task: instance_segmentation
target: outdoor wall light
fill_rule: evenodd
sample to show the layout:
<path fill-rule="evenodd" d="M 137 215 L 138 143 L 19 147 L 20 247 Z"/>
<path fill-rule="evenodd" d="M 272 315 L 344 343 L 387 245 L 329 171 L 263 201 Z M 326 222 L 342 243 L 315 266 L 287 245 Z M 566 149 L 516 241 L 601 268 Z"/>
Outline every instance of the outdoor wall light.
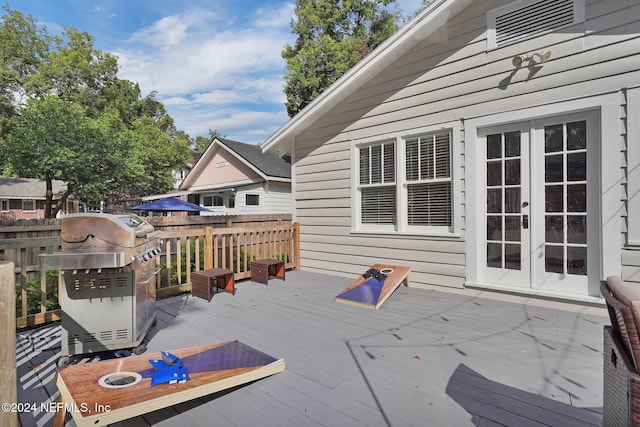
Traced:
<path fill-rule="evenodd" d="M 551 56 L 551 50 L 543 53 L 535 52 L 528 55 L 517 55 L 512 58 L 512 65 L 516 68 L 520 68 L 525 61 L 529 62 L 530 65 L 536 65 L 544 63 L 548 61 Z"/>

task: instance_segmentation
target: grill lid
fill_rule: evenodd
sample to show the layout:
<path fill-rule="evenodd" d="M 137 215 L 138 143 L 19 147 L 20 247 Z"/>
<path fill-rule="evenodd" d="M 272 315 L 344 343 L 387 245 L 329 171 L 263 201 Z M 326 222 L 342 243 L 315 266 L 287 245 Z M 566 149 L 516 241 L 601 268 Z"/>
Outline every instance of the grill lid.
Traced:
<path fill-rule="evenodd" d="M 62 252 L 41 255 L 41 264 L 43 269 L 58 269 L 62 270 L 73 269 L 88 269 L 117 268 L 126 266 L 136 261 L 146 262 L 158 253 L 163 240 L 155 238 L 159 232 L 155 232 L 153 226 L 134 214 L 122 214 L 80 213 L 64 215 L 61 219 Z"/>

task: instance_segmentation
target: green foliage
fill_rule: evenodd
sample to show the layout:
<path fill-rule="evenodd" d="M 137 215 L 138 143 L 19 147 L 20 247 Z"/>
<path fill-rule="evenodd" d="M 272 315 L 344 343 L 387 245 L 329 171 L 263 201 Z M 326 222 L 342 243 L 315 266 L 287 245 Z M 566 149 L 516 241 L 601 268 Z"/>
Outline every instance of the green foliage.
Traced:
<path fill-rule="evenodd" d="M 286 45 L 282 53 L 283 58 L 287 61 L 285 77 L 285 93 L 287 97 L 286 105 L 289 116 L 293 116 L 308 104 L 347 71 L 396 31 L 400 15 L 395 9 L 396 0 L 296 0 L 296 19 L 292 21 L 291 27 L 297 38 L 294 46 Z"/>
<path fill-rule="evenodd" d="M 30 280 L 25 286 L 27 298 L 27 313 L 21 313 L 22 301 L 22 288 L 20 283 L 16 283 L 15 287 L 16 299 L 16 314 L 23 316 L 40 313 L 41 309 L 41 285 L 40 280 Z M 55 270 L 46 271 L 46 311 L 60 309 L 58 290 L 58 272 Z"/>
<path fill-rule="evenodd" d="M 49 189 L 54 178 L 67 181 L 69 192 L 53 207 L 50 194 L 46 202 L 46 217 L 53 217 L 70 192 L 82 201 L 94 205 L 103 200 L 111 202 L 169 190 L 174 182 L 171 176 L 172 169 L 182 169 L 187 162 L 190 140 L 187 134 L 176 129 L 173 120 L 154 92 L 142 98 L 138 84 L 117 78 L 118 60 L 109 53 L 95 49 L 93 36 L 66 26 L 60 35 L 49 36 L 44 26 L 40 27 L 33 18 L 12 10 L 6 4 L 0 20 L 0 173 L 19 177 L 36 178 L 46 181 Z"/>

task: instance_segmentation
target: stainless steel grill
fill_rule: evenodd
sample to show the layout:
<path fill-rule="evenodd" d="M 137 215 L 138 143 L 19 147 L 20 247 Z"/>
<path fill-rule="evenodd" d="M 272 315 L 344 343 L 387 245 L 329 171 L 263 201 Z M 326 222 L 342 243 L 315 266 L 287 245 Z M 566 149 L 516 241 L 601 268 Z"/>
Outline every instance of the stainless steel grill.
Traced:
<path fill-rule="evenodd" d="M 55 269 L 60 270 L 62 289 L 60 300 L 62 311 L 62 363 L 68 361 L 68 356 L 111 350 L 131 348 L 138 353 L 144 351 L 143 339 L 157 316 L 154 305 L 157 270 L 155 260 L 160 253 L 163 242 L 150 224 L 133 214 L 122 214 L 116 215 L 91 213 L 87 214 L 70 214 L 62 217 L 61 229 L 62 247 L 60 252 L 41 255 L 41 268 L 48 270 Z"/>

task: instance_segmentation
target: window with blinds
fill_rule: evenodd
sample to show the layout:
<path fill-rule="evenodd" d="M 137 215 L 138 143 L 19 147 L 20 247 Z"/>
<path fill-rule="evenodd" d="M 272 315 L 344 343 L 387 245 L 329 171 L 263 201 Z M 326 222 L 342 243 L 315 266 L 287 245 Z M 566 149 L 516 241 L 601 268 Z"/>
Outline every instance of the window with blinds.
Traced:
<path fill-rule="evenodd" d="M 452 133 L 448 130 L 414 135 L 410 137 L 365 144 L 356 147 L 356 160 L 358 168 L 355 177 L 357 184 L 359 218 L 356 227 L 362 226 L 366 229 L 379 230 L 412 231 L 436 231 L 441 232 L 445 229 L 452 230 Z"/>
<path fill-rule="evenodd" d="M 447 132 L 409 138 L 405 141 L 406 159 L 407 209 L 407 224 L 413 226 L 451 226 L 452 219 L 451 214 L 451 134 Z"/>
<path fill-rule="evenodd" d="M 359 147 L 359 178 L 361 201 L 361 223 L 366 224 L 396 224 L 396 209 L 395 168 L 395 142 L 385 142 Z"/>

